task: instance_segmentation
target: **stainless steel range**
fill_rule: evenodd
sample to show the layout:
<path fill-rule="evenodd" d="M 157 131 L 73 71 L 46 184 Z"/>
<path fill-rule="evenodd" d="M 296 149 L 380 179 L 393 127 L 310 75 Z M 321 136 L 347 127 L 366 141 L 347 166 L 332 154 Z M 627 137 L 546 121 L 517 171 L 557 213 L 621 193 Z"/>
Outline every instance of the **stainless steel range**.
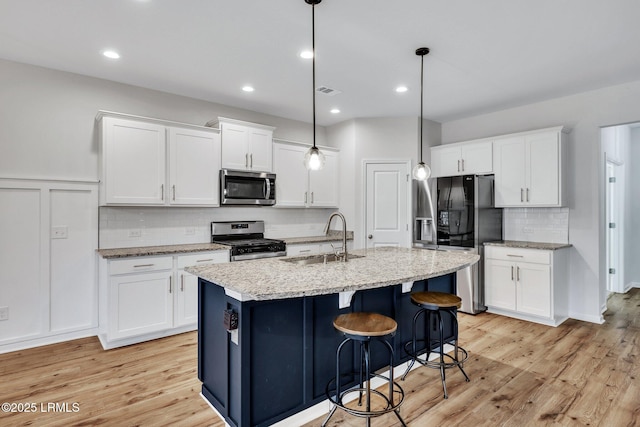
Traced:
<path fill-rule="evenodd" d="M 282 256 L 286 256 L 286 243 L 281 240 L 264 238 L 264 221 L 227 221 L 223 222 L 211 222 L 211 242 L 230 246 L 230 261 L 237 261 Z"/>

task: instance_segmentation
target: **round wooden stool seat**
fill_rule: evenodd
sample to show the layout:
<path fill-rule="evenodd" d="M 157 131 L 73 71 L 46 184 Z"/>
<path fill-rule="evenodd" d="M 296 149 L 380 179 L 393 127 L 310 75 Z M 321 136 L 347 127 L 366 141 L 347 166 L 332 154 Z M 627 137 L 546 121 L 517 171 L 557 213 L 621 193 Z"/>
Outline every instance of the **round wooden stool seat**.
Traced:
<path fill-rule="evenodd" d="M 377 313 L 356 312 L 339 315 L 335 318 L 333 325 L 337 330 L 349 335 L 367 337 L 378 337 L 388 335 L 394 333 L 397 329 L 397 324 L 395 320 L 389 317 Z"/>
<path fill-rule="evenodd" d="M 432 310 L 447 309 L 459 308 L 461 305 L 461 298 L 456 295 L 447 293 L 437 292 L 417 292 L 410 295 L 413 303 Z"/>

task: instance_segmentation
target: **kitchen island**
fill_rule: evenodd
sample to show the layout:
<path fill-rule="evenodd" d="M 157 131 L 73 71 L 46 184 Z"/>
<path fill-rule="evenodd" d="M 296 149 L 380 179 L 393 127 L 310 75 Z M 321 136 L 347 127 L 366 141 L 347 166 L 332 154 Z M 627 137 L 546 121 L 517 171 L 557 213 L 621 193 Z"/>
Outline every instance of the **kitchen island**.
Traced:
<path fill-rule="evenodd" d="M 326 383 L 335 373 L 335 351 L 342 338 L 333 328 L 332 322 L 337 315 L 352 311 L 373 311 L 394 318 L 398 323 L 398 330 L 392 341 L 396 353 L 394 364 L 398 365 L 408 359 L 402 347 L 410 339 L 412 317 L 418 309 L 410 303 L 410 291 L 430 290 L 455 293 L 455 272 L 478 261 L 478 255 L 462 252 L 387 247 L 352 251 L 353 258 L 346 262 L 330 262 L 304 265 L 282 258 L 276 258 L 187 268 L 188 272 L 199 276 L 199 324 L 198 375 L 202 383 L 202 394 L 231 426 L 268 426 L 325 400 Z M 372 363 L 374 369 L 384 368 L 389 362 L 383 352 L 377 358 L 375 352 Z M 352 364 L 344 363 L 346 373 L 354 368 L 356 355 L 345 351 Z M 444 333 L 452 334 L 450 325 Z"/>

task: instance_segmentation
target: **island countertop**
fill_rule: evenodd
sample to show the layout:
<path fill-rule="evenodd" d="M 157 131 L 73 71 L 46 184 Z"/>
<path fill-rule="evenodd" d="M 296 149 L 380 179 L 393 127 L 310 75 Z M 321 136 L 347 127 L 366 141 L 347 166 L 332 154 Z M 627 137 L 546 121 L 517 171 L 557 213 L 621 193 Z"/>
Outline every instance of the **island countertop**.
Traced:
<path fill-rule="evenodd" d="M 241 301 L 283 299 L 377 288 L 426 279 L 451 273 L 476 263 L 479 259 L 478 255 L 462 251 L 441 251 L 412 248 L 380 247 L 381 248 L 353 250 L 348 253 L 364 257 L 351 259 L 347 262 L 333 262 L 322 264 L 299 265 L 284 261 L 287 258 L 271 258 L 222 264 L 204 265 L 184 268 L 186 271 L 225 288 L 226 293 Z"/>

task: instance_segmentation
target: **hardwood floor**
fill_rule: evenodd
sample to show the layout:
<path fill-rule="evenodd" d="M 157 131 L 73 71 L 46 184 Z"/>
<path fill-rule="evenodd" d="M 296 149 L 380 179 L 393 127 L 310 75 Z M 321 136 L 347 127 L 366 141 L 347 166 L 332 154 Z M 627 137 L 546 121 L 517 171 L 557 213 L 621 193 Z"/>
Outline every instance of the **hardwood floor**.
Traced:
<path fill-rule="evenodd" d="M 569 319 L 558 329 L 489 314 L 460 315 L 461 344 L 470 352 L 470 358 L 464 367 L 472 382 L 466 383 L 459 372 L 447 370 L 449 399 L 443 400 L 438 371 L 426 368 L 414 369 L 402 384 L 407 396 L 401 410 L 402 415 L 409 426 L 614 426 L 640 426 L 640 289 L 633 289 L 628 294 L 611 296 L 604 326 Z M 225 426 L 199 396 L 200 384 L 197 378 L 197 336 L 195 332 L 104 352 L 95 337 L 0 355 L 0 403 L 35 404 L 35 412 L 9 413 L 0 411 L 0 426 Z M 347 416 L 337 411 L 329 426 L 364 426 L 364 420 Z M 372 420 L 372 426 L 395 426 L 399 423 L 392 414 Z M 323 417 L 305 425 L 319 426 Z M 48 407 L 48 403 L 57 404 L 61 412 Z"/>

